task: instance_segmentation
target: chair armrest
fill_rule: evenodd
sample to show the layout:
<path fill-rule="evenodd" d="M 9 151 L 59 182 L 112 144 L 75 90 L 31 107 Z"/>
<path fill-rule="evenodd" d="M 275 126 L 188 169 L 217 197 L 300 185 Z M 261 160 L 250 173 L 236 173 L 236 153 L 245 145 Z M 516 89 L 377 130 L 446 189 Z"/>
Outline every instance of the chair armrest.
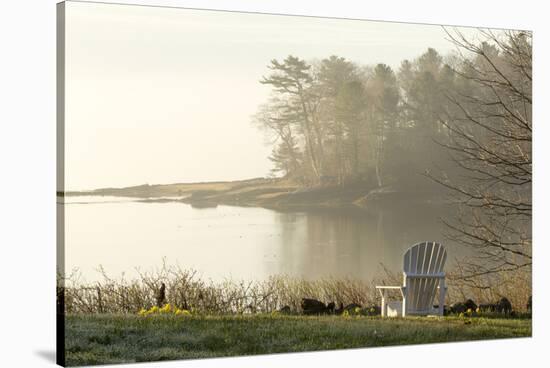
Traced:
<path fill-rule="evenodd" d="M 385 292 L 382 291 L 384 290 L 399 290 L 403 299 L 405 296 L 405 294 L 406 286 L 376 286 L 376 288 L 379 292 L 383 299 L 385 296 Z"/>

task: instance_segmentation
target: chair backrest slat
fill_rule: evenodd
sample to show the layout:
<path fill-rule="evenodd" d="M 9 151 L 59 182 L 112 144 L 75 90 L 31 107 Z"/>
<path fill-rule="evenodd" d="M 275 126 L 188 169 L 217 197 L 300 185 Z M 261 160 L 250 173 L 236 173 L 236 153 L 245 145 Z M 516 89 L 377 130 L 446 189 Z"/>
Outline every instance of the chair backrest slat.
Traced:
<path fill-rule="evenodd" d="M 427 313 L 432 307 L 433 302 L 437 290 L 438 280 L 431 277 L 418 277 L 418 275 L 432 275 L 441 273 L 443 269 L 446 259 L 446 251 L 440 243 L 434 242 L 423 242 L 414 245 L 405 252 L 404 259 L 404 278 L 408 274 L 415 274 L 415 277 L 403 281 L 407 287 L 407 311 L 410 313 Z"/>

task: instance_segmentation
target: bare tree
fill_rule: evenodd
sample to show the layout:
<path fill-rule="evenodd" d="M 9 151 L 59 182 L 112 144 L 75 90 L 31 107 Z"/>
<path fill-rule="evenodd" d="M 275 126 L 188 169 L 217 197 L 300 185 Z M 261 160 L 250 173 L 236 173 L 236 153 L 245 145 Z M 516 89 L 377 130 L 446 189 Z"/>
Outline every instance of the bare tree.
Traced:
<path fill-rule="evenodd" d="M 530 270 L 532 262 L 532 243 L 531 226 L 532 204 L 531 186 L 532 176 L 532 36 L 531 32 L 519 31 L 494 32 L 489 30 L 478 30 L 483 38 L 482 42 L 471 41 L 456 29 L 445 29 L 449 38 L 457 47 L 459 55 L 453 69 L 459 78 L 459 85 L 446 93 L 446 97 L 452 102 L 444 117 L 440 121 L 448 131 L 449 139 L 441 144 L 448 149 L 458 170 L 454 172 L 436 176 L 429 172 L 429 176 L 452 191 L 461 204 L 458 218 L 444 221 L 450 230 L 449 236 L 457 242 L 474 249 L 473 256 L 462 265 L 461 279 L 478 283 L 480 276 L 486 277 L 516 270 Z"/>

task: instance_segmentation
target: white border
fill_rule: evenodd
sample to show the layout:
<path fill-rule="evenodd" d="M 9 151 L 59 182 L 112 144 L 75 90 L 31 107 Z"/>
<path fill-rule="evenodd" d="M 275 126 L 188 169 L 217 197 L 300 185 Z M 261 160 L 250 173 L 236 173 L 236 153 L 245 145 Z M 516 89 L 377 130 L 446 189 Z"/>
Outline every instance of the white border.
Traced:
<path fill-rule="evenodd" d="M 0 328 L 1 340 L 0 367 L 34 367 L 51 366 L 55 343 L 54 300 L 55 235 L 55 0 L 14 0 L 2 2 L 0 13 L 0 137 L 1 177 L 0 260 Z M 337 351 L 145 364 L 139 367 L 256 367 L 307 366 L 322 367 L 420 365 L 428 364 L 449 367 L 520 367 L 544 365 L 545 348 L 550 340 L 547 286 L 543 280 L 550 280 L 546 262 L 549 258 L 550 238 L 545 228 L 549 217 L 549 187 L 550 128 L 545 109 L 550 96 L 548 14 L 543 1 L 466 0 L 454 1 L 371 1 L 225 0 L 118 1 L 126 3 L 334 17 L 528 29 L 534 30 L 535 74 L 535 133 L 534 142 L 535 170 L 534 203 L 535 305 L 534 338 L 524 339 Z"/>

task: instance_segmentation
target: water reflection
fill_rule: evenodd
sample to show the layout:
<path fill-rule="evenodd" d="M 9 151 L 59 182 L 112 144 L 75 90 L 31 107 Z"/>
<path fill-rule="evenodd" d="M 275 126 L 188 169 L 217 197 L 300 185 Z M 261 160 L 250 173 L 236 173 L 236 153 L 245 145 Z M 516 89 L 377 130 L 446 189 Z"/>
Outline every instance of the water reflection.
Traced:
<path fill-rule="evenodd" d="M 396 271 L 401 269 L 402 255 L 408 247 L 418 241 L 427 240 L 441 240 L 451 249 L 451 245 L 443 240 L 443 228 L 439 218 L 452 215 L 451 208 L 437 208 L 429 207 L 412 209 L 398 208 L 379 210 L 375 212 L 368 212 L 360 210 L 348 210 L 310 211 L 306 213 L 278 213 L 276 217 L 281 230 L 280 254 L 282 259 L 277 265 L 275 272 L 304 276 L 310 278 L 317 278 L 329 275 L 340 277 L 348 276 L 369 279 L 382 271 L 382 265 Z"/>
<path fill-rule="evenodd" d="M 285 274 L 313 279 L 330 276 L 369 279 L 381 271 L 381 263 L 394 270 L 400 270 L 404 250 L 413 243 L 422 240 L 441 240 L 443 227 L 438 218 L 452 214 L 450 208 L 430 207 L 398 208 L 368 211 L 354 210 L 329 210 L 281 212 L 260 208 L 221 206 L 213 208 L 194 208 L 185 204 L 172 202 L 158 203 L 131 202 L 118 198 L 99 199 L 74 197 L 66 199 L 71 203 L 65 204 L 66 269 L 79 268 L 86 280 L 92 281 L 99 278 L 96 268 L 100 264 L 112 275 L 126 274 L 131 277 L 136 275 L 135 268 L 150 270 L 160 267 L 164 258 L 167 263 L 198 270 L 201 276 L 215 280 L 227 278 L 252 280 L 264 279 L 273 274 Z"/>

